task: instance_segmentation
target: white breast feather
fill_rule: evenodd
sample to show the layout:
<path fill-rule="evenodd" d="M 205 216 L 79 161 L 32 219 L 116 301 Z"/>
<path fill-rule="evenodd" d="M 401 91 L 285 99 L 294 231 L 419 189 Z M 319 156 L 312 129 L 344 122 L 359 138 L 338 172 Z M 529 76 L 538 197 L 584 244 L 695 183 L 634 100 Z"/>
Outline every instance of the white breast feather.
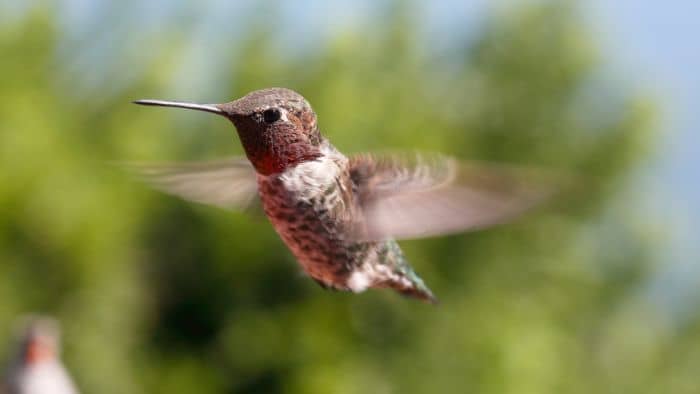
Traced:
<path fill-rule="evenodd" d="M 337 159 L 333 155 L 325 154 L 316 160 L 299 164 L 281 174 L 280 178 L 286 190 L 301 200 L 307 201 L 311 200 L 320 195 L 330 186 L 335 182 L 341 170 Z"/>

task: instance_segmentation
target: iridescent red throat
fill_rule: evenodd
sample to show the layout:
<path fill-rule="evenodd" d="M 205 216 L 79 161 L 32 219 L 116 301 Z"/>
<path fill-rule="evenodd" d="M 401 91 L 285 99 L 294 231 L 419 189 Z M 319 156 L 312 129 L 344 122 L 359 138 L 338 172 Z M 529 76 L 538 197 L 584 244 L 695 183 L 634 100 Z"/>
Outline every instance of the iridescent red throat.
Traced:
<path fill-rule="evenodd" d="M 320 136 L 317 131 L 310 136 L 291 127 L 281 128 L 261 132 L 251 131 L 243 125 L 238 124 L 237 128 L 240 139 L 247 156 L 259 174 L 264 175 L 269 175 L 282 172 L 287 169 L 301 163 L 315 160 L 322 156 L 320 149 Z"/>

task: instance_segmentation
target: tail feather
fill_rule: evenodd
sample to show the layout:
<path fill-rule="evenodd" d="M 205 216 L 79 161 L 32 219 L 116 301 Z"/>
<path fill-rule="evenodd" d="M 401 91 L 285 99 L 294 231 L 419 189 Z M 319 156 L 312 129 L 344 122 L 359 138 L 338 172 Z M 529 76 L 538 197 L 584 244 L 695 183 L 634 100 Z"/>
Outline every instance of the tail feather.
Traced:
<path fill-rule="evenodd" d="M 401 294 L 408 297 L 415 298 L 428 303 L 436 305 L 439 301 L 432 293 L 429 289 L 406 288 L 408 289 L 397 289 Z"/>
<path fill-rule="evenodd" d="M 392 240 L 387 242 L 387 255 L 388 259 L 394 267 L 394 273 L 399 275 L 397 278 L 391 278 L 382 283 L 380 287 L 388 287 L 393 289 L 405 296 L 418 299 L 433 304 L 437 304 L 438 300 L 420 277 L 417 275 L 403 255 L 402 251 L 396 242 Z"/>
<path fill-rule="evenodd" d="M 398 292 L 404 296 L 420 300 L 432 304 L 438 304 L 439 301 L 428 287 L 424 285 L 422 281 L 418 282 L 412 282 L 408 284 L 404 281 L 386 281 L 375 286 L 377 287 L 390 288 Z"/>
<path fill-rule="evenodd" d="M 432 304 L 436 304 L 439 302 L 432 292 L 416 274 L 411 271 L 411 275 L 407 277 L 410 283 L 408 286 L 405 281 L 393 281 L 386 283 L 387 286 L 395 290 L 405 296 L 418 299 Z"/>

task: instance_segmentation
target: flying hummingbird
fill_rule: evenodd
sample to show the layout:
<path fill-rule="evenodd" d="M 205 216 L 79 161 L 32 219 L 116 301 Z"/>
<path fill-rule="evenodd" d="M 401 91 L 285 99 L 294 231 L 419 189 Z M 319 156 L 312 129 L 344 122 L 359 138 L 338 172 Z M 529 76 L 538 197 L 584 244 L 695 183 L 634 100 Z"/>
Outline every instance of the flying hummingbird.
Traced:
<path fill-rule="evenodd" d="M 446 156 L 411 154 L 359 155 L 346 157 L 321 135 L 316 115 L 306 99 L 294 91 L 283 88 L 269 88 L 255 91 L 229 103 L 207 105 L 161 100 L 136 100 L 135 104 L 184 108 L 214 113 L 230 120 L 236 128 L 247 157 L 208 162 L 140 167 L 141 173 L 157 188 L 185 199 L 232 209 L 243 209 L 258 193 L 264 211 L 277 232 L 308 275 L 325 288 L 361 292 L 369 288 L 391 288 L 405 295 L 433 303 L 437 299 L 407 261 L 395 240 L 431 236 L 484 227 L 509 219 L 541 199 L 544 190 L 530 187 L 511 172 L 491 166 L 468 166 Z"/>
<path fill-rule="evenodd" d="M 4 389 L 7 394 L 77 394 L 78 392 L 72 380 L 60 360 L 60 337 L 58 323 L 53 319 L 45 317 L 32 317 L 24 327 L 18 341 L 17 352 L 14 358 L 11 362 L 5 378 L 5 385 Z M 4 387 L 0 387 L 1 394 Z"/>

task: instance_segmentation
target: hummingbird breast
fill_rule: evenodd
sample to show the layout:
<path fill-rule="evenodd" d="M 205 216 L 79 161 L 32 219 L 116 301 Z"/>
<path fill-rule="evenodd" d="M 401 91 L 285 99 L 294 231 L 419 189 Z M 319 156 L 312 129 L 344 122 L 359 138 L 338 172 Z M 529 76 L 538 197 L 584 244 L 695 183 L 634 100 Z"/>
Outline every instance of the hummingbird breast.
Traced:
<path fill-rule="evenodd" d="M 355 268 L 361 265 L 370 249 L 370 244 L 353 242 L 346 239 L 350 217 L 356 210 L 352 190 L 352 186 L 347 169 L 348 159 L 331 147 L 326 147 L 321 158 L 299 164 L 281 173 L 268 176 L 258 175 L 259 192 L 264 210 L 281 238 L 290 249 L 303 268 L 310 276 L 323 285 L 339 289 L 348 289 L 348 280 Z"/>

